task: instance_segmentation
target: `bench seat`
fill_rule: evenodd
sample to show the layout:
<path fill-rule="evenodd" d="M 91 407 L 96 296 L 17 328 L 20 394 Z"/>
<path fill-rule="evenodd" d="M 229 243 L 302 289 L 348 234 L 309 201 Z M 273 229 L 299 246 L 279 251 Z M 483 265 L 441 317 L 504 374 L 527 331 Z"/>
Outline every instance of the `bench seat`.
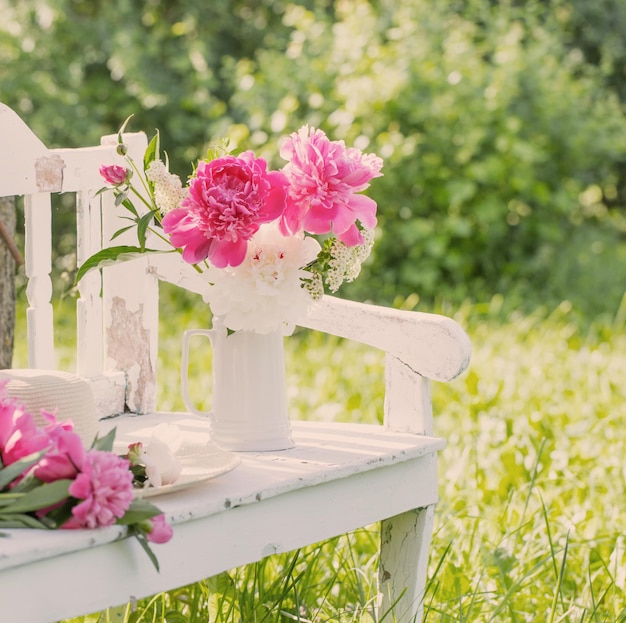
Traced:
<path fill-rule="evenodd" d="M 268 555 L 295 549 L 316 539 L 310 526 L 318 526 L 319 540 L 350 531 L 381 519 L 375 499 L 384 497 L 390 515 L 434 504 L 437 500 L 436 479 L 423 474 L 436 471 L 436 452 L 445 446 L 444 439 L 390 431 L 377 425 L 306 422 L 293 422 L 295 448 L 276 452 L 238 453 L 241 463 L 229 472 L 187 488 L 151 498 L 174 524 L 174 537 L 168 544 L 152 546 L 162 566 L 158 573 L 135 539 L 122 539 L 125 529 L 119 526 L 89 531 L 6 530 L 7 537 L 0 542 L 0 620 L 24 623 L 53 622 L 190 583 L 237 566 L 256 561 Z M 162 422 L 176 423 L 186 441 L 196 444 L 209 441 L 207 419 L 181 413 L 156 413 L 139 416 L 122 416 L 102 421 L 103 431 L 116 426 L 118 440 L 132 440 Z M 24 584 L 37 599 L 24 599 Z M 413 481 L 412 494 L 406 495 L 406 483 Z M 392 482 L 399 483 L 396 491 L 389 487 Z"/>

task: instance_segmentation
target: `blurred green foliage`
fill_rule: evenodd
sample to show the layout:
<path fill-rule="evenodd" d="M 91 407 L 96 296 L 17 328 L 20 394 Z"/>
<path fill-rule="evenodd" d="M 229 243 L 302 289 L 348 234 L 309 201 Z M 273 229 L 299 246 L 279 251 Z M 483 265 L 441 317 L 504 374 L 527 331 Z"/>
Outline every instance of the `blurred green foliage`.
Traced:
<path fill-rule="evenodd" d="M 213 139 L 228 135 L 238 148 L 252 148 L 278 166 L 277 145 L 280 137 L 306 123 L 323 128 L 332 137 L 383 156 L 385 177 L 373 183 L 370 194 L 379 202 L 380 236 L 364 275 L 341 294 L 389 303 L 417 292 L 426 301 L 440 295 L 480 298 L 517 286 L 535 299 L 547 296 L 574 296 L 580 285 L 576 269 L 608 247 L 623 245 L 626 159 L 625 70 L 626 0 L 507 0 L 405 0 L 211 1 L 155 0 L 96 3 L 85 0 L 0 0 L 0 100 L 17 110 L 49 146 L 96 144 L 102 134 L 115 132 L 128 115 L 134 114 L 131 130 L 160 131 L 175 170 L 185 176 Z M 580 304 L 592 311 L 619 303 L 624 289 L 617 281 L 601 288 L 588 278 L 590 291 L 579 294 Z M 605 254 L 597 268 L 607 267 Z"/>

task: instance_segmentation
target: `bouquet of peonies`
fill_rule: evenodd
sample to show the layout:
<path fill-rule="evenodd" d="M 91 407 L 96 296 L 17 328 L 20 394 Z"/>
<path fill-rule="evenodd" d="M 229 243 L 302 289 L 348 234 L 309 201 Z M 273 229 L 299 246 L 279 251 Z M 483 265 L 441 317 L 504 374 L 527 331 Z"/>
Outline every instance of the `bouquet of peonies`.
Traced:
<path fill-rule="evenodd" d="M 193 265 L 206 276 L 205 299 L 229 330 L 247 330 L 264 333 L 279 329 L 288 334 L 313 300 L 319 299 L 325 291 L 335 292 L 342 283 L 355 280 L 373 245 L 377 205 L 372 199 L 362 194 L 372 179 L 381 175 L 382 160 L 373 154 L 363 154 L 359 149 L 346 147 L 343 141 L 332 141 L 320 130 L 305 126 L 285 139 L 279 153 L 286 163 L 280 171 L 268 170 L 266 161 L 249 151 L 236 155 L 229 154 L 225 145 L 209 153 L 206 159 L 199 161 L 186 186 L 160 157 L 158 132 L 147 147 L 142 172 L 126 153 L 122 135 L 125 124 L 118 134 L 118 153 L 126 157 L 127 166 L 113 165 L 101 167 L 100 172 L 110 189 L 115 193 L 116 204 L 126 207 L 137 229 L 139 247 L 121 246 L 104 249 L 87 260 L 79 269 L 77 281 L 88 271 L 113 261 L 131 259 L 138 254 L 159 251 L 146 248 L 147 231 L 151 231 L 181 253 L 183 260 Z M 132 199 L 143 202 L 144 210 L 137 210 Z"/>
<path fill-rule="evenodd" d="M 58 423 L 53 413 L 41 411 L 46 424 L 41 427 L 36 425 L 34 418 L 16 400 L 8 397 L 5 382 L 0 382 L 0 528 L 79 529 L 90 529 L 118 524 L 127 526 L 129 535 L 135 536 L 146 551 L 157 569 L 159 564 L 148 543 L 165 543 L 171 539 L 172 529 L 159 509 L 146 501 L 134 499 L 133 492 L 135 477 L 131 461 L 112 452 L 115 431 L 105 437 L 96 440 L 91 448 L 85 448 L 79 436 L 75 433 L 71 422 Z M 142 457 L 138 456 L 136 470 L 142 471 Z"/>

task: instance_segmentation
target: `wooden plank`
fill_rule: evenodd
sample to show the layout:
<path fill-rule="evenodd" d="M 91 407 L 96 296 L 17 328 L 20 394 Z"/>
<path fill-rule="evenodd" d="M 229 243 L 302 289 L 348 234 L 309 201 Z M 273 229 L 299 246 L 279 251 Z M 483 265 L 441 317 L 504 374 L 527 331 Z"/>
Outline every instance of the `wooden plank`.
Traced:
<path fill-rule="evenodd" d="M 379 572 L 379 589 L 381 596 L 379 612 L 383 613 L 393 607 L 395 620 L 411 622 L 422 620 L 424 594 L 427 576 L 429 551 L 434 522 L 435 504 L 421 508 L 413 509 L 382 521 Z"/>
<path fill-rule="evenodd" d="M 24 205 L 25 217 L 25 273 L 28 279 L 26 291 L 29 306 L 27 310 L 27 320 L 29 368 L 54 369 L 56 364 L 54 346 L 53 310 L 51 303 L 52 292 L 51 271 L 51 209 L 50 196 L 47 192 L 26 196 Z"/>
<path fill-rule="evenodd" d="M 467 368 L 471 353 L 471 344 L 466 334 L 454 320 L 440 315 L 387 308 L 359 303 L 325 295 L 322 300 L 312 306 L 308 315 L 299 321 L 299 325 L 361 342 L 388 352 L 407 364 L 416 372 L 429 379 L 440 381 L 449 381 L 455 378 Z"/>
<path fill-rule="evenodd" d="M 384 405 L 384 423 L 391 430 L 407 432 L 424 435 L 433 435 L 433 417 L 429 379 L 418 374 L 405 363 L 387 352 L 385 364 L 386 386 Z"/>
<path fill-rule="evenodd" d="M 63 176 L 61 186 L 55 190 L 59 192 L 74 192 L 88 189 L 96 191 L 105 186 L 104 181 L 99 172 L 100 165 L 115 164 L 124 166 L 125 162 L 123 157 L 116 152 L 116 143 L 110 142 L 106 144 L 79 148 L 55 149 L 50 150 L 50 155 L 59 158 L 63 163 Z M 141 133 L 127 135 L 133 140 L 143 141 L 141 137 L 145 138 L 145 134 Z M 143 152 L 137 162 L 142 163 Z"/>
<path fill-rule="evenodd" d="M 104 358 L 103 353 L 103 315 L 101 294 L 102 280 L 100 271 L 93 270 L 81 279 L 78 285 L 79 297 L 76 303 L 77 346 L 77 372 L 81 377 L 92 378 L 102 375 Z M 101 249 L 101 238 L 100 197 L 94 197 L 92 192 L 84 190 L 77 193 L 76 203 L 77 233 L 77 265 L 81 266 L 89 257 Z"/>
<path fill-rule="evenodd" d="M 122 371 L 126 376 L 127 387 L 125 408 L 136 413 L 148 413 L 156 409 L 156 396 L 158 345 L 158 283 L 156 277 L 149 271 L 148 255 L 135 260 L 107 267 L 102 270 L 103 279 L 104 369 Z M 137 245 L 136 232 L 128 231 L 111 241 L 117 229 L 128 223 L 119 218 L 128 214 L 123 206 L 114 206 L 112 192 L 102 196 L 102 247 L 125 244 Z M 145 133 L 123 135 L 129 156 L 137 163 L 142 162 L 147 143 Z M 109 136 L 102 139 L 105 148 L 117 146 L 117 136 Z M 135 179 L 136 185 L 140 186 L 139 180 Z"/>
<path fill-rule="evenodd" d="M 46 147 L 15 112 L 0 102 L 0 135 L 2 139 L 0 147 L 0 196 L 22 195 L 41 192 L 48 189 L 41 188 L 37 179 L 36 164 L 49 155 Z"/>

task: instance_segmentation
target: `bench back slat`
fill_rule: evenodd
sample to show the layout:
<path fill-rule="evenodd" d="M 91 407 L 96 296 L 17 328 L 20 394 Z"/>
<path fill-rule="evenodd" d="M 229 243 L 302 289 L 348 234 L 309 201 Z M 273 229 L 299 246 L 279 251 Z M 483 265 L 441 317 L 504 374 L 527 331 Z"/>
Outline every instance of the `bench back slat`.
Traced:
<path fill-rule="evenodd" d="M 79 375 L 90 378 L 100 376 L 103 372 L 104 361 L 102 327 L 103 322 L 101 293 L 102 283 L 102 278 L 99 271 L 91 271 L 82 279 L 78 285 L 79 296 L 76 303 L 77 323 L 77 371 Z M 82 265 L 86 259 L 101 248 L 102 234 L 101 229 L 100 196 L 96 197 L 88 191 L 78 191 L 77 196 L 77 265 Z"/>
<path fill-rule="evenodd" d="M 26 196 L 24 204 L 25 220 L 25 271 L 28 281 L 26 292 L 29 305 L 27 312 L 29 366 L 33 368 L 47 369 L 54 368 L 56 364 L 54 347 L 53 314 L 51 302 L 52 295 L 51 268 L 51 202 L 49 193 L 38 193 Z"/>

